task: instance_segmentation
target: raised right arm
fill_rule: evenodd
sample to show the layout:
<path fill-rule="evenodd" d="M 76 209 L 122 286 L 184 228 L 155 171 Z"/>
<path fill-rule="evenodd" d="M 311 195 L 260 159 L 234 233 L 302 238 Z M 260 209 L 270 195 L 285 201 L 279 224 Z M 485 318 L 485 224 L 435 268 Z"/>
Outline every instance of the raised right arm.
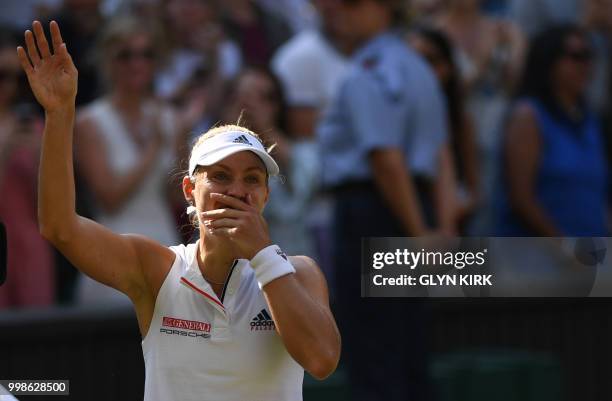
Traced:
<path fill-rule="evenodd" d="M 90 220 L 76 214 L 72 148 L 75 113 L 75 100 L 77 88 L 77 71 L 62 39 L 57 23 L 51 22 L 50 26 L 53 50 L 51 54 L 41 23 L 36 20 L 33 24 L 34 35 L 29 29 L 25 34 L 26 49 L 18 47 L 17 52 L 33 92 L 45 111 L 45 127 L 41 155 L 38 202 L 39 225 L 42 235 L 57 248 L 81 271 L 98 281 L 124 292 L 135 302 L 147 291 L 146 280 L 141 261 L 146 253 L 160 253 L 160 262 L 171 263 L 172 252 L 159 244 L 139 236 L 119 235 Z"/>

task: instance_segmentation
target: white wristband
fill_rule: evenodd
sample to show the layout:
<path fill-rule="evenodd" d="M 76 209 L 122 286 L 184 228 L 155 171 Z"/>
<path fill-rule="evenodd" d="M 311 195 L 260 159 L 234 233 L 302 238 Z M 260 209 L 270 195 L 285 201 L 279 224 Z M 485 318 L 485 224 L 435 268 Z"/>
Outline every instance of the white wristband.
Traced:
<path fill-rule="evenodd" d="M 261 250 L 251 259 L 250 264 L 254 270 L 256 279 L 258 282 L 260 289 L 262 288 L 271 281 L 288 274 L 295 273 L 295 269 L 288 260 L 287 255 L 276 245 L 271 245 Z"/>

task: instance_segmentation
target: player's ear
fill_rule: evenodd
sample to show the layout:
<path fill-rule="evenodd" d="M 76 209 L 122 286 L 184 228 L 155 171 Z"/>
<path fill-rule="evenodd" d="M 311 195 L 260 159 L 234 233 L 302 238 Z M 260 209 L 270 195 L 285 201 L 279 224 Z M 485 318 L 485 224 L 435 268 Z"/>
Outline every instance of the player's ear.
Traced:
<path fill-rule="evenodd" d="M 184 196 L 188 203 L 193 204 L 195 201 L 193 194 L 193 191 L 195 187 L 195 179 L 189 176 L 185 176 L 182 181 L 182 187 Z"/>

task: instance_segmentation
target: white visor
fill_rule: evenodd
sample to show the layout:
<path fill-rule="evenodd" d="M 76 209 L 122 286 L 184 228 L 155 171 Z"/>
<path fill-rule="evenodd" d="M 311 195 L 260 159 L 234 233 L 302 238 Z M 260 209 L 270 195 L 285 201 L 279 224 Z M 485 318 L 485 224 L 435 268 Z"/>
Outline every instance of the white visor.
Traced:
<path fill-rule="evenodd" d="M 257 138 L 243 131 L 232 131 L 217 135 L 206 140 L 195 149 L 192 154 L 189 163 L 189 174 L 192 178 L 197 166 L 210 166 L 231 155 L 243 151 L 250 151 L 256 154 L 263 161 L 270 176 L 276 176 L 279 172 L 279 167 L 273 158 L 268 154 L 263 145 Z"/>

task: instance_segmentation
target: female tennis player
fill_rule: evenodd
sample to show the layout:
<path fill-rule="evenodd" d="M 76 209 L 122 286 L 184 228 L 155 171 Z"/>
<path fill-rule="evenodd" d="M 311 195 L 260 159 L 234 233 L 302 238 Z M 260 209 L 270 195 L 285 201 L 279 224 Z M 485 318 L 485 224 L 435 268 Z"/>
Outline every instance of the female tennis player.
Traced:
<path fill-rule="evenodd" d="M 46 117 L 40 169 L 39 196 L 39 223 L 42 234 L 88 276 L 127 294 L 134 304 L 143 340 L 142 344 L 146 370 L 145 401 L 192 400 L 301 400 L 303 370 L 321 380 L 333 372 L 339 359 L 340 337 L 328 303 L 326 282 L 316 263 L 304 256 L 288 257 L 276 246 L 271 244 L 261 212 L 268 197 L 268 177 L 278 173 L 278 167 L 254 133 L 238 126 L 218 127 L 201 137 L 192 150 L 188 174 L 183 181 L 183 191 L 198 219 L 201 239 L 195 243 L 168 248 L 142 236 L 117 234 L 75 213 L 72 149 L 77 72 L 55 22 L 50 23 L 52 51 L 39 21 L 34 21 L 32 31 L 25 31 L 25 48 L 18 47 L 17 52 L 36 98 L 44 108 Z"/>

